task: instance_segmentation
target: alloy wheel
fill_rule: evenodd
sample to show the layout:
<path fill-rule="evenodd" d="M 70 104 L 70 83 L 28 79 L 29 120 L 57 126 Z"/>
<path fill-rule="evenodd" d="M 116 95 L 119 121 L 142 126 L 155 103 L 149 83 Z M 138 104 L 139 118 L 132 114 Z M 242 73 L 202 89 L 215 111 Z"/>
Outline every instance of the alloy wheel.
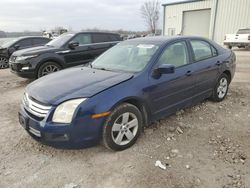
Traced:
<path fill-rule="evenodd" d="M 217 88 L 217 92 L 218 98 L 223 99 L 226 94 L 228 86 L 228 82 L 226 78 L 224 77 L 222 77 L 219 82 L 219 86 Z"/>
<path fill-rule="evenodd" d="M 8 68 L 9 64 L 8 63 L 8 59 L 4 57 L 0 57 L 0 69 Z"/>
<path fill-rule="evenodd" d="M 131 142 L 136 135 L 138 130 L 138 120 L 135 114 L 134 114 L 130 112 L 126 112 L 119 116 L 114 122 L 114 123 L 112 127 L 112 138 L 115 143 L 120 146 L 125 145 Z"/>
<path fill-rule="evenodd" d="M 42 74 L 40 75 L 44 76 L 54 72 L 56 72 L 60 70 L 59 67 L 58 67 L 55 65 L 49 65 L 45 66 L 42 70 Z"/>

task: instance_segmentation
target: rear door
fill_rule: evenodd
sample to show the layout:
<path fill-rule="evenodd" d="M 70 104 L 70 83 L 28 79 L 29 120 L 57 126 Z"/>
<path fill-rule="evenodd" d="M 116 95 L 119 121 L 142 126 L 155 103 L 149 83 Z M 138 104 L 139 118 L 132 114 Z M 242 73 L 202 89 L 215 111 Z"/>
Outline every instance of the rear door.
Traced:
<path fill-rule="evenodd" d="M 175 72 L 170 74 L 162 74 L 160 78 L 155 78 L 151 76 L 149 77 L 150 83 L 150 95 L 152 110 L 155 118 L 158 118 L 164 115 L 172 113 L 177 110 L 189 105 L 192 103 L 192 98 L 194 94 L 195 82 L 194 76 L 192 74 L 193 64 L 190 63 L 189 52 L 186 41 L 180 41 L 171 44 L 165 48 L 152 72 L 153 72 L 155 68 L 162 64 L 170 64 L 175 66 Z"/>
<path fill-rule="evenodd" d="M 190 40 L 190 45 L 192 50 L 193 68 L 193 73 L 195 77 L 196 83 L 196 89 L 197 101 L 199 97 L 205 98 L 209 96 L 210 95 L 213 88 L 219 75 L 219 70 L 222 62 L 221 62 L 216 49 L 209 43 L 206 41 L 200 40 L 194 39 L 196 40 Z"/>
<path fill-rule="evenodd" d="M 94 57 L 92 47 L 91 49 L 92 43 L 92 39 L 91 34 L 87 33 L 79 33 L 81 34 L 77 34 L 71 41 L 68 42 L 74 41 L 79 43 L 79 47 L 78 45 L 75 49 L 69 49 L 66 51 L 68 52 L 63 54 L 64 56 L 65 61 L 67 65 L 65 66 L 73 66 L 87 63 L 91 61 Z"/>

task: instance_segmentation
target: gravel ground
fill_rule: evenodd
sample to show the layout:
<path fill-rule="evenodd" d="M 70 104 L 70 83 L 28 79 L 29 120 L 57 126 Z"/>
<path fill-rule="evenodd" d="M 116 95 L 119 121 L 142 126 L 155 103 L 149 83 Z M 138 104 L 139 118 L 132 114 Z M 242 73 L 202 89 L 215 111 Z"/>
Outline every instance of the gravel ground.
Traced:
<path fill-rule="evenodd" d="M 19 78 L 12 74 L 7 70 L 0 70 L 0 122 L 0 187 L 24 187 L 63 187 L 67 188 L 80 187 L 172 187 L 180 188 L 207 187 L 215 188 L 220 187 L 226 188 L 233 187 L 250 187 L 250 60 L 250 51 L 236 51 L 237 59 L 237 71 L 229 91 L 228 96 L 222 103 L 215 103 L 207 101 L 188 109 L 182 110 L 171 116 L 154 123 L 146 129 L 136 144 L 131 148 L 121 152 L 112 152 L 99 145 L 91 148 L 76 150 L 64 150 L 42 145 L 31 138 L 18 123 L 17 114 L 24 89 L 24 87 L 31 81 Z M 166 166 L 166 171 L 154 165 L 158 159 Z"/>

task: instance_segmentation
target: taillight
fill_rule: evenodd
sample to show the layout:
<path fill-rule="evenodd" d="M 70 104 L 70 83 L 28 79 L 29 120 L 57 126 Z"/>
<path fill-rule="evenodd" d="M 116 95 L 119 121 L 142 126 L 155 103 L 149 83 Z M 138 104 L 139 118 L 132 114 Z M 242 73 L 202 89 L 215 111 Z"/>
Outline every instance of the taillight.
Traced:
<path fill-rule="evenodd" d="M 248 35 L 248 39 L 250 42 L 250 35 Z"/>

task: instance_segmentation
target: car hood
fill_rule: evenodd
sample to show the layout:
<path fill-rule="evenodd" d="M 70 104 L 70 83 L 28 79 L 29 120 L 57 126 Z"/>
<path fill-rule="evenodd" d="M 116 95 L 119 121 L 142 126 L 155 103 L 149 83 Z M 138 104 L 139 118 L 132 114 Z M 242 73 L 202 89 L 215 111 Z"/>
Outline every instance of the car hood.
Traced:
<path fill-rule="evenodd" d="M 35 47 L 19 50 L 13 53 L 13 56 L 22 56 L 35 55 L 33 54 L 38 55 L 44 53 L 53 52 L 57 50 L 57 48 L 50 46 L 48 46 L 44 45 L 46 46 L 41 46 Z"/>
<path fill-rule="evenodd" d="M 57 105 L 62 102 L 70 99 L 77 98 L 88 98 L 93 96 L 100 92 L 118 84 L 127 80 L 133 77 L 133 73 L 125 73 L 115 72 L 100 70 L 84 67 L 73 67 L 75 68 L 70 68 L 41 78 L 35 81 L 27 86 L 26 90 L 27 94 L 36 100 L 46 104 Z"/>

